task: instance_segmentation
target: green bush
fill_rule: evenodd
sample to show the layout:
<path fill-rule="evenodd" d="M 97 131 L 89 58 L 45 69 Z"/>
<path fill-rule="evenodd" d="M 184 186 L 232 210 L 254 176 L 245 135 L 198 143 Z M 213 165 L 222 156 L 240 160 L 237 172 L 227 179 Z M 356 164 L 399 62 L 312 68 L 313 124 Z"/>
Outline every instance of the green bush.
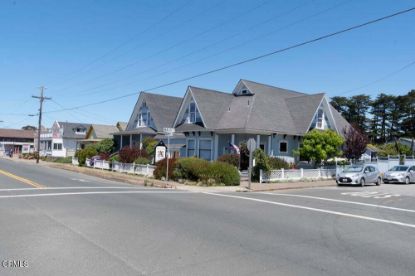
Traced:
<path fill-rule="evenodd" d="M 156 167 L 153 173 L 154 177 L 157 179 L 161 179 L 166 177 L 167 162 L 165 161 L 168 159 L 164 159 L 159 161 L 155 164 L 156 166 Z M 175 168 L 176 164 L 176 159 L 172 158 L 173 159 L 169 159 L 169 179 L 174 179 L 173 172 Z"/>
<path fill-rule="evenodd" d="M 217 161 L 211 162 L 198 158 L 193 157 L 189 158 L 182 158 L 177 160 L 175 165 L 173 177 L 175 179 L 184 179 L 194 181 L 201 182 L 206 185 L 224 185 L 228 186 L 233 185 L 239 185 L 240 179 L 239 173 L 238 169 L 234 166 L 230 164 Z"/>
<path fill-rule="evenodd" d="M 201 176 L 201 180 L 206 184 L 210 184 L 211 182 L 209 180 L 213 179 L 217 185 L 223 185 L 227 186 L 240 185 L 240 177 L 238 169 L 234 166 L 230 164 L 222 162 L 217 161 L 210 163 L 206 170 L 206 175 Z"/>
<path fill-rule="evenodd" d="M 159 142 L 155 139 L 151 137 L 145 137 L 143 140 L 143 148 L 145 149 L 149 156 L 153 156 L 155 152 L 155 148 L 158 143 Z"/>
<path fill-rule="evenodd" d="M 113 139 L 109 138 L 105 138 L 107 139 L 104 139 L 94 145 L 97 152 L 101 154 L 101 153 L 105 153 L 109 154 L 113 152 L 115 144 Z"/>
<path fill-rule="evenodd" d="M 284 160 L 280 158 L 274 157 L 270 157 L 268 158 L 270 169 L 280 169 L 284 168 L 285 169 L 289 169 L 291 167 L 289 163 Z"/>
<path fill-rule="evenodd" d="M 120 158 L 118 154 L 117 154 L 110 156 L 109 160 L 112 162 L 115 162 L 113 161 L 119 162 L 120 160 Z"/>
<path fill-rule="evenodd" d="M 256 149 L 253 154 L 255 159 L 256 164 L 255 165 L 253 168 L 252 173 L 252 177 L 250 178 L 254 181 L 259 181 L 260 171 L 261 170 L 265 172 L 269 172 L 271 169 L 268 156 L 265 153 L 262 149 Z"/>
<path fill-rule="evenodd" d="M 77 157 L 78 158 L 79 166 L 81 166 L 85 165 L 85 162 L 87 158 L 90 158 L 98 154 L 98 153 L 96 149 L 93 145 L 89 145 L 82 149 L 77 151 L 75 155 L 75 157 Z"/>
<path fill-rule="evenodd" d="M 138 157 L 138 158 L 134 160 L 135 165 L 136 164 L 145 165 L 150 164 L 150 160 L 148 158 L 142 157 Z"/>
<path fill-rule="evenodd" d="M 220 156 L 218 159 L 218 161 L 230 164 L 238 168 L 239 168 L 240 159 L 240 155 L 238 154 L 227 154 Z"/>
<path fill-rule="evenodd" d="M 193 181 L 197 181 L 200 180 L 200 176 L 207 173 L 206 171 L 208 166 L 209 166 L 209 162 L 205 160 L 194 157 L 189 157 L 191 158 L 181 158 L 177 160 L 175 169 L 174 174 L 174 178 L 177 179 L 185 179 Z"/>

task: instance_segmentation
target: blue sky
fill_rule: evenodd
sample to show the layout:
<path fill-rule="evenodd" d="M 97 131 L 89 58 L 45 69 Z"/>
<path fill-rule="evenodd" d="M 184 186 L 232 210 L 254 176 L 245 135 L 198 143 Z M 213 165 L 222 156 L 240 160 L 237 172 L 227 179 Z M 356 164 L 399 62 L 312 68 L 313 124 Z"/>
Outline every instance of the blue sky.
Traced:
<path fill-rule="evenodd" d="M 254 1 L 220 0 L 199 1 L 181 0 L 170 1 L 154 0 L 143 1 L 83 0 L 60 1 L 44 0 L 2 0 L 0 4 L 0 89 L 1 93 L 0 112 L 0 127 L 20 127 L 27 124 L 36 125 L 36 118 L 26 116 L 37 112 L 38 102 L 30 96 L 39 93 L 39 85 L 47 86 L 46 95 L 54 99 L 45 103 L 44 125 L 50 126 L 55 120 L 113 124 L 117 121 L 128 121 L 140 91 L 300 42 L 414 6 L 414 1 L 404 0 L 331 1 L 325 0 L 258 0 Z M 415 60 L 415 11 L 371 26 L 234 68 L 157 90 L 161 94 L 183 96 L 188 85 L 203 87 L 230 92 L 241 78 L 308 93 L 326 92 L 330 96 L 362 94 L 375 95 L 379 92 L 402 94 L 415 88 L 415 65 L 370 86 L 365 85 L 392 73 Z M 112 102 L 72 111 L 48 113 L 55 110 L 94 102 L 133 92 L 137 95 Z"/>

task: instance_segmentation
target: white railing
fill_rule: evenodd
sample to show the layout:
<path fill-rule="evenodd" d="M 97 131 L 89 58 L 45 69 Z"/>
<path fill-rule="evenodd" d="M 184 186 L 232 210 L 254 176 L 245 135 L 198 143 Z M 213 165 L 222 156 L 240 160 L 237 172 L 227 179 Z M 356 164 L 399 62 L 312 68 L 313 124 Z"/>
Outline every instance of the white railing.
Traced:
<path fill-rule="evenodd" d="M 74 157 L 72 157 L 72 165 L 77 166 L 79 166 L 79 163 L 78 158 Z"/>
<path fill-rule="evenodd" d="M 97 169 L 105 170 L 109 170 L 122 173 L 126 173 L 138 175 L 148 176 L 153 176 L 153 173 L 156 167 L 151 165 L 144 165 L 132 163 L 122 163 L 115 161 L 111 162 L 103 160 L 96 160 L 93 162 L 91 162 L 91 159 L 86 159 L 85 164 L 86 167 L 91 167 Z M 74 163 L 74 158 L 73 161 Z"/>
<path fill-rule="evenodd" d="M 144 165 L 132 163 L 122 163 L 114 161 L 112 164 L 112 171 L 117 171 L 117 172 L 134 174 L 139 175 L 149 176 L 153 176 L 153 171 L 154 173 L 155 166 L 149 165 Z"/>
<path fill-rule="evenodd" d="M 268 172 L 263 172 L 265 171 L 260 170 L 260 183 L 269 182 L 283 181 L 290 180 L 304 180 L 309 179 L 307 180 L 316 179 L 335 179 L 337 173 L 335 168 L 331 169 L 293 169 L 287 170 L 283 169 L 279 170 L 272 170 Z"/>

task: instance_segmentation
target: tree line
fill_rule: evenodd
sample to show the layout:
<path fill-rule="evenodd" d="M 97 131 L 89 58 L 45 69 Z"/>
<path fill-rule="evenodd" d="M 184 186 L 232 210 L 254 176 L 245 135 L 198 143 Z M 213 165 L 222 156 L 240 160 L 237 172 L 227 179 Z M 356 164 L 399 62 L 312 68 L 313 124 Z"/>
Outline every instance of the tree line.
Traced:
<path fill-rule="evenodd" d="M 331 98 L 331 103 L 334 108 L 341 113 L 344 118 L 352 125 L 363 133 L 367 135 L 371 143 L 384 143 L 396 140 L 401 137 L 415 137 L 415 90 L 411 90 L 406 95 L 394 95 L 381 93 L 374 98 L 364 94 L 357 95 L 349 97 L 338 96 Z"/>

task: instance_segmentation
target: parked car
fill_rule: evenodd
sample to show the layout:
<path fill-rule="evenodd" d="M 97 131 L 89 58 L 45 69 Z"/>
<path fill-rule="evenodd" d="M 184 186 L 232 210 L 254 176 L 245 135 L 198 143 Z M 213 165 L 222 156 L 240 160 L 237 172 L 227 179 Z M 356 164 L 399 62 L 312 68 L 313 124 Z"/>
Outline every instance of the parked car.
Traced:
<path fill-rule="evenodd" d="M 410 184 L 411 182 L 415 182 L 415 166 L 409 166 L 399 165 L 401 166 L 396 166 L 392 167 L 389 171 L 385 172 L 383 179 L 384 184 L 385 183 L 401 183 Z"/>
<path fill-rule="evenodd" d="M 344 170 L 336 176 L 336 183 L 339 185 L 344 184 L 359 185 L 363 187 L 368 183 L 375 183 L 376 185 L 380 185 L 382 181 L 381 175 L 379 171 L 376 166 L 370 165 L 351 165 Z"/>
<path fill-rule="evenodd" d="M 95 162 L 98 161 L 102 160 L 101 156 L 97 155 L 92 157 L 91 157 L 89 161 L 89 166 L 94 166 Z"/>

